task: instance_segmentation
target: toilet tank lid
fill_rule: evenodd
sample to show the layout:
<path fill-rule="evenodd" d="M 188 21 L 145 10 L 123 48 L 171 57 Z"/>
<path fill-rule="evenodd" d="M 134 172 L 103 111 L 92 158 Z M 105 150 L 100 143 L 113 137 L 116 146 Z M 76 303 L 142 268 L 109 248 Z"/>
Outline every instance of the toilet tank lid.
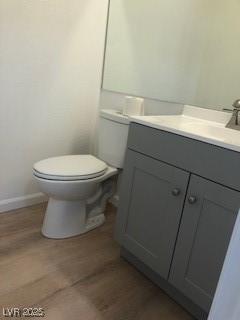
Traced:
<path fill-rule="evenodd" d="M 107 109 L 103 109 L 101 110 L 100 111 L 100 117 L 117 122 L 122 124 L 129 125 L 130 121 L 128 116 L 123 115 L 119 110 Z"/>

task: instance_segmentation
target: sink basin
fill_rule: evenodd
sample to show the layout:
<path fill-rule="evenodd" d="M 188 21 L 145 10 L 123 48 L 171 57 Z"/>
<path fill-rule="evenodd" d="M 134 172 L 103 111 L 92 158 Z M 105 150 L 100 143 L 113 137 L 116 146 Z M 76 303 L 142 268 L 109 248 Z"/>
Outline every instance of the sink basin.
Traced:
<path fill-rule="evenodd" d="M 130 117 L 130 121 L 142 124 L 157 129 L 166 131 L 185 136 L 191 138 L 209 143 L 240 152 L 240 131 L 233 130 L 225 127 L 225 123 L 210 121 L 194 117 L 187 116 L 183 114 L 178 115 L 174 115 L 140 116 Z"/>
<path fill-rule="evenodd" d="M 201 123 L 198 123 L 194 122 L 196 123 L 191 123 L 185 124 L 185 129 L 188 131 L 198 135 L 207 137 L 221 141 L 225 141 L 226 137 L 226 131 L 229 131 L 223 126 L 219 126 Z"/>

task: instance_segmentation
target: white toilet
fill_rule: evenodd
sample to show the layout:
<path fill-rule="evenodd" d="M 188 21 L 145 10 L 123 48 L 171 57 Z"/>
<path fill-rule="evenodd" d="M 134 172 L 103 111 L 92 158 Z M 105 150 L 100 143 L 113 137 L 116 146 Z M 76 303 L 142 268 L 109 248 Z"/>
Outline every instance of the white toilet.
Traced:
<path fill-rule="evenodd" d="M 104 213 L 107 200 L 114 194 L 116 182 L 114 178 L 118 173 L 118 169 L 122 169 L 123 165 L 127 141 L 129 122 L 128 118 L 124 116 L 115 110 L 102 110 L 100 113 L 100 118 L 98 138 L 98 158 L 91 155 L 73 155 L 50 158 L 36 163 L 33 168 L 35 178 L 37 179 L 41 191 L 49 196 L 49 200 L 43 224 L 42 231 L 43 235 L 49 238 L 61 239 L 78 235 L 89 231 L 99 226 L 104 223 L 105 217 Z"/>

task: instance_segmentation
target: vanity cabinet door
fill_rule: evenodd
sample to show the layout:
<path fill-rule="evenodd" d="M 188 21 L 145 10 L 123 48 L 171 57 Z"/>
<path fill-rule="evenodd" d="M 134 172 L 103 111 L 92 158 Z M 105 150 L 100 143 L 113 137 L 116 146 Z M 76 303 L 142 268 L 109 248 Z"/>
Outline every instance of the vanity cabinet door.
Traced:
<path fill-rule="evenodd" d="M 209 311 L 219 278 L 228 246 L 240 204 L 240 193 L 223 186 L 193 175 L 191 178 L 178 237 L 169 280 L 178 289 L 186 296 L 207 312 Z"/>
<path fill-rule="evenodd" d="M 120 204 L 117 216 L 116 232 L 116 236 L 121 245 L 156 272 L 166 279 L 168 276 L 176 239 L 182 212 L 189 176 L 186 172 L 128 149 L 126 158 L 120 196 Z"/>

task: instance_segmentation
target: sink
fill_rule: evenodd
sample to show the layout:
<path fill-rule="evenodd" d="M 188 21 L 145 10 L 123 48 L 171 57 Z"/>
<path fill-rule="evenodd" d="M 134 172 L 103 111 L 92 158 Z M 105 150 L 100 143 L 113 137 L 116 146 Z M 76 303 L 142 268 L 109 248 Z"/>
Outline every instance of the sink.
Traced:
<path fill-rule="evenodd" d="M 194 122 L 196 123 L 191 123 L 185 124 L 185 129 L 188 131 L 198 135 L 207 137 L 221 141 L 225 141 L 226 139 L 226 131 L 228 131 L 224 126 L 210 125 L 211 124 L 198 123 Z"/>

